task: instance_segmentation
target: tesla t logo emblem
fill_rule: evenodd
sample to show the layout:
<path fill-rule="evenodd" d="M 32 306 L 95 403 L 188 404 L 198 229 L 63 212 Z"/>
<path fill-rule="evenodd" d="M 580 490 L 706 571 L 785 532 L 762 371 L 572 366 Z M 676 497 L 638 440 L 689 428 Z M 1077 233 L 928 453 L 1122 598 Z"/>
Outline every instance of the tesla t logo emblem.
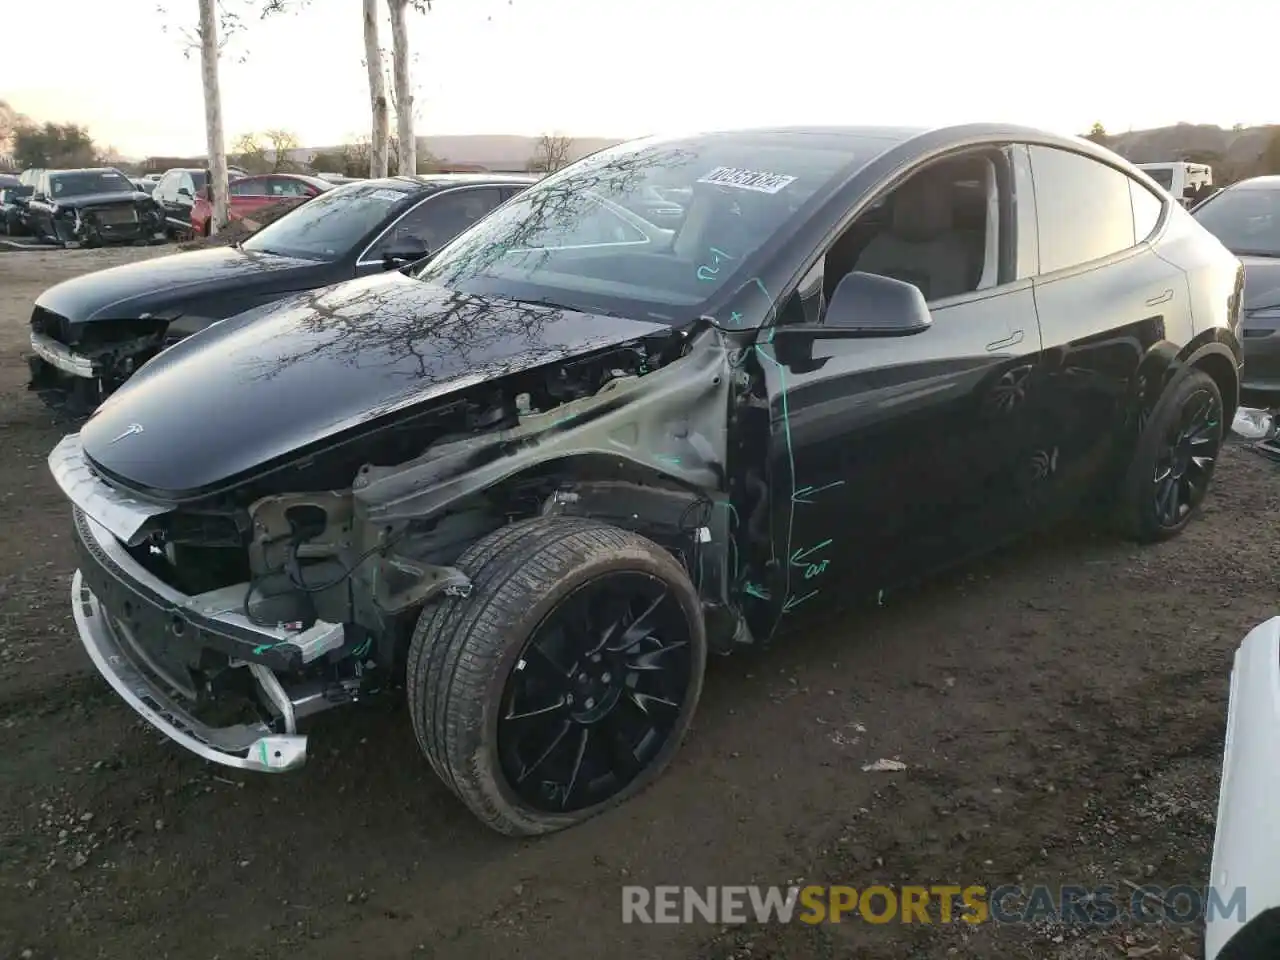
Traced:
<path fill-rule="evenodd" d="M 144 429 L 142 425 L 138 423 L 131 423 L 124 431 L 110 441 L 113 444 L 130 436 L 143 433 Z"/>

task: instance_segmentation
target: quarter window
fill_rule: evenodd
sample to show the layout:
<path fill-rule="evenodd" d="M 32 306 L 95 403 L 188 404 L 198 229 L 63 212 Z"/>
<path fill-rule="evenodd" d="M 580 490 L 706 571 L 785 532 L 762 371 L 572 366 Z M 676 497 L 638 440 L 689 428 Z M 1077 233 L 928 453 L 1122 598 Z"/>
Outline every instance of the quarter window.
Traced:
<path fill-rule="evenodd" d="M 1129 185 L 1134 223 L 1135 241 L 1140 243 L 1150 237 L 1155 230 L 1163 209 L 1163 201 L 1145 187 L 1133 179 L 1129 179 Z"/>
<path fill-rule="evenodd" d="M 1032 145 L 1029 149 L 1036 197 L 1041 273 L 1049 273 L 1102 258 L 1134 246 L 1135 240 L 1133 200 L 1130 193 L 1130 178 L 1121 172 L 1089 157 L 1066 150 Z"/>

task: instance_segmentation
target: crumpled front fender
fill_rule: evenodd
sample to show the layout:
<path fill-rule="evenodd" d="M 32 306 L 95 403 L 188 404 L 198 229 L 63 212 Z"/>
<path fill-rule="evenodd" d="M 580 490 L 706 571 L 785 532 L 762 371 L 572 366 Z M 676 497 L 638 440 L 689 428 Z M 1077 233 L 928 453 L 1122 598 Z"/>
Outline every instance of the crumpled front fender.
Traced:
<path fill-rule="evenodd" d="M 729 354 L 719 333 L 710 329 L 696 339 L 686 356 L 646 375 L 615 379 L 595 394 L 522 419 L 517 427 L 435 445 L 417 459 L 390 467 L 363 466 L 352 486 L 358 512 L 370 524 L 392 524 L 431 517 L 476 493 L 522 473 L 554 461 L 604 457 L 627 461 L 658 472 L 691 489 L 720 490 L 725 486 L 726 422 L 730 384 Z"/>

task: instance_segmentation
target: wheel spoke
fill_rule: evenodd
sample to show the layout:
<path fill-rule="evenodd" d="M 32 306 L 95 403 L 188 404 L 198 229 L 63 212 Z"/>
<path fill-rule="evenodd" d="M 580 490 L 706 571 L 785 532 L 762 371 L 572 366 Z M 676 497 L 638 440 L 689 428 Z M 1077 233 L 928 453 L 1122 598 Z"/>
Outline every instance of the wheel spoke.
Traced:
<path fill-rule="evenodd" d="M 1161 520 L 1167 524 L 1176 522 L 1176 508 L 1178 480 L 1170 475 L 1162 484 L 1157 494 L 1157 512 Z"/>
<path fill-rule="evenodd" d="M 662 646 L 658 648 L 637 654 L 624 661 L 625 669 L 633 671 L 662 671 L 668 668 L 658 661 L 661 657 L 671 652 L 688 646 L 687 641 L 679 641 Z"/>
<path fill-rule="evenodd" d="M 573 767 L 565 790 L 561 798 L 561 808 L 566 808 L 576 786 L 578 776 L 581 770 L 588 742 L 590 738 L 591 727 L 582 727 Z"/>
<path fill-rule="evenodd" d="M 678 710 L 679 704 L 663 697 L 644 693 L 630 688 L 625 696 L 646 715 L 651 715 L 651 708 Z"/>
<path fill-rule="evenodd" d="M 615 710 L 606 723 L 606 741 L 610 756 L 613 762 L 615 774 L 622 783 L 629 782 L 643 767 L 643 762 L 636 754 L 633 742 L 626 735 L 618 718 L 619 714 Z M 647 725 L 642 743 L 656 730 L 652 725 Z"/>
<path fill-rule="evenodd" d="M 626 629 L 619 640 L 615 643 L 611 643 L 605 648 L 612 652 L 619 652 L 628 650 L 642 640 L 651 629 L 651 619 L 667 598 L 667 591 L 664 585 L 661 593 L 646 608 Z"/>
<path fill-rule="evenodd" d="M 516 779 L 517 784 L 523 783 L 529 775 L 542 766 L 562 742 L 573 726 L 572 722 L 566 719 L 562 724 L 560 729 L 551 742 L 531 765 L 523 767 Z"/>
<path fill-rule="evenodd" d="M 1215 457 L 1211 456 L 1193 456 L 1191 459 L 1191 465 L 1201 472 L 1207 471 L 1215 461 Z"/>
<path fill-rule="evenodd" d="M 595 623 L 596 631 L 592 636 L 592 642 L 588 654 L 595 655 L 612 648 L 611 643 L 613 638 L 625 632 L 630 614 L 630 604 L 624 599 L 612 596 L 605 596 L 601 602 L 601 614 Z"/>
<path fill-rule="evenodd" d="M 551 719 L 564 712 L 568 705 L 567 698 L 562 695 L 554 703 L 541 707 L 525 710 L 518 713 L 510 712 L 502 718 L 504 723 L 513 724 L 526 724 L 542 722 Z"/>

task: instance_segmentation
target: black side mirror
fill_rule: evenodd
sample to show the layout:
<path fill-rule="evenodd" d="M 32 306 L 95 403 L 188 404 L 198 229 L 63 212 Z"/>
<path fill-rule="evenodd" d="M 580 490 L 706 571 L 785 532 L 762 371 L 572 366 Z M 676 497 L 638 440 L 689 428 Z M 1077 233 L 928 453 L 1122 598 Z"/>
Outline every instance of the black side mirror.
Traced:
<path fill-rule="evenodd" d="M 927 330 L 932 321 L 923 293 L 913 284 L 880 275 L 854 271 L 843 277 L 837 286 L 827 307 L 824 324 L 836 336 L 885 337 L 914 335 Z"/>
<path fill-rule="evenodd" d="M 386 269 L 394 269 L 405 266 L 423 259 L 430 255 L 430 251 L 425 249 L 413 250 L 404 248 L 390 249 L 383 255 L 383 264 Z"/>
<path fill-rule="evenodd" d="M 932 322 L 923 293 L 915 285 L 880 275 L 854 271 L 842 278 L 832 295 L 822 324 L 785 323 L 772 328 L 777 359 L 796 372 L 812 372 L 825 364 L 828 358 L 814 358 L 813 342 L 820 339 L 879 338 L 909 336 L 927 331 Z"/>
<path fill-rule="evenodd" d="M 188 198 L 192 198 L 192 194 L 189 188 L 183 186 L 179 187 L 177 192 L 179 196 L 187 197 Z"/>

